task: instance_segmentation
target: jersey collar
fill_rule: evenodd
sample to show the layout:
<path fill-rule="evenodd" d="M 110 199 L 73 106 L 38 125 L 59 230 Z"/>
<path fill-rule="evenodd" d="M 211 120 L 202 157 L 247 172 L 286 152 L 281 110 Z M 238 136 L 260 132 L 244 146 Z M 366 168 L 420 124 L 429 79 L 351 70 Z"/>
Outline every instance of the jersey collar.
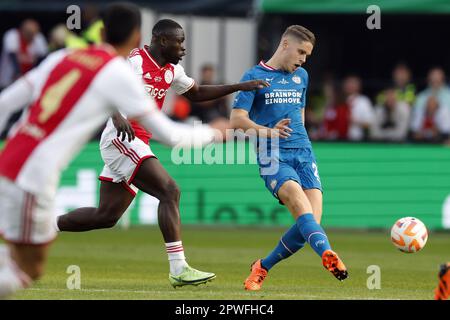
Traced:
<path fill-rule="evenodd" d="M 149 47 L 146 45 L 144 45 L 143 51 L 144 51 L 149 59 L 158 69 L 162 69 L 162 68 L 151 55 L 149 52 Z"/>
<path fill-rule="evenodd" d="M 272 71 L 278 71 L 278 70 L 268 65 L 262 60 L 261 60 L 259 64 L 262 67 L 267 70 Z"/>

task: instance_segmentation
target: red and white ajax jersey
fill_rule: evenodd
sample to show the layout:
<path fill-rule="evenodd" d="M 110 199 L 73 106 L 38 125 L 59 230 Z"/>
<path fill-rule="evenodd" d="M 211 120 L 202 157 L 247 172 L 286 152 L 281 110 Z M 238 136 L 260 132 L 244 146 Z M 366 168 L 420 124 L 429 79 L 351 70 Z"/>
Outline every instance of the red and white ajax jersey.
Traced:
<path fill-rule="evenodd" d="M 14 182 L 26 191 L 36 194 L 42 193 L 54 195 L 58 186 L 60 173 L 79 150 L 113 113 L 117 109 L 131 117 L 138 117 L 156 109 L 155 105 L 146 95 L 140 82 L 122 57 L 117 56 L 113 48 L 109 46 L 93 46 L 88 49 L 71 51 L 62 50 L 51 55 L 34 69 L 1 94 L 0 105 L 6 107 L 19 101 L 18 97 L 30 97 L 31 104 L 27 114 L 16 128 L 15 133 L 9 138 L 0 154 L 0 175 Z"/>
<path fill-rule="evenodd" d="M 137 48 L 131 51 L 128 59 L 131 66 L 136 75 L 143 80 L 146 93 L 153 98 L 160 109 L 162 108 L 166 96 L 167 90 L 171 87 L 177 94 L 181 95 L 190 90 L 194 85 L 195 81 L 186 75 L 183 67 L 179 64 L 175 65 L 169 63 L 164 66 L 159 66 L 153 57 L 148 53 L 148 46 L 144 46 L 144 48 Z M 148 132 L 135 121 L 130 121 L 137 137 L 147 144 L 152 134 Z M 106 130 L 111 131 L 116 131 L 111 121 L 109 121 Z"/>

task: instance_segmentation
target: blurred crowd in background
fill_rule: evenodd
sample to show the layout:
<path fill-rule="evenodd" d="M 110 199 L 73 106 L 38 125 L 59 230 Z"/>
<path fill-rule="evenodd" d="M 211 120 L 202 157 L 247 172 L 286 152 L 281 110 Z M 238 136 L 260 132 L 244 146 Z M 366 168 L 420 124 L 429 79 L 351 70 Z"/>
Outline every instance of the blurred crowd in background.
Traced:
<path fill-rule="evenodd" d="M 328 75 L 324 77 L 322 89 L 316 92 L 308 92 L 305 124 L 312 140 L 339 141 L 421 142 L 450 144 L 450 90 L 446 77 L 446 71 L 437 66 L 429 68 L 426 87 L 420 88 L 414 83 L 414 68 L 400 61 L 390 72 L 392 80 L 390 84 L 374 96 L 365 96 L 364 80 L 354 73 L 341 79 Z M 63 48 L 81 48 L 101 41 L 100 31 L 102 26 L 97 10 L 83 10 L 84 29 L 77 33 L 68 30 L 64 24 L 56 25 L 46 38 L 40 31 L 39 23 L 32 19 L 23 20 L 20 25 L 5 32 L 2 36 L 2 48 L 0 64 L 0 91 L 35 66 L 50 52 Z M 222 130 L 229 128 L 228 117 L 230 112 L 232 96 L 201 103 L 192 103 L 182 97 L 173 97 L 166 101 L 171 104 L 166 110 L 173 119 L 180 121 L 200 120 Z M 215 84 L 221 77 L 216 72 L 216 66 L 205 61 L 201 69 L 201 77 L 195 80 L 201 84 Z"/>

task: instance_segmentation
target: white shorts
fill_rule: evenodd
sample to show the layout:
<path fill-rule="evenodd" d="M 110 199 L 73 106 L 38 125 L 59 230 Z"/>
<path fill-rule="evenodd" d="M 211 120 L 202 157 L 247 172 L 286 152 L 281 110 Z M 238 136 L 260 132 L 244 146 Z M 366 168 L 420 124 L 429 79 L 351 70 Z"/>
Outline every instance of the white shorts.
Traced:
<path fill-rule="evenodd" d="M 153 157 L 156 158 L 156 157 L 151 150 L 149 145 L 137 138 L 130 142 L 126 141 L 122 141 L 114 135 L 114 138 L 110 139 L 106 136 L 102 136 L 100 144 L 100 149 L 101 155 L 105 164 L 103 169 L 99 177 L 100 180 L 123 184 L 123 185 L 132 195 L 136 195 L 138 190 L 132 183 L 133 180 L 143 160 Z"/>
<path fill-rule="evenodd" d="M 55 217 L 53 198 L 42 195 L 34 195 L 24 190 L 8 179 L 0 177 L 0 233 L 3 238 L 9 242 L 17 244 L 32 244 L 37 245 L 46 244 L 52 241 L 56 238 L 56 231 L 53 225 Z"/>

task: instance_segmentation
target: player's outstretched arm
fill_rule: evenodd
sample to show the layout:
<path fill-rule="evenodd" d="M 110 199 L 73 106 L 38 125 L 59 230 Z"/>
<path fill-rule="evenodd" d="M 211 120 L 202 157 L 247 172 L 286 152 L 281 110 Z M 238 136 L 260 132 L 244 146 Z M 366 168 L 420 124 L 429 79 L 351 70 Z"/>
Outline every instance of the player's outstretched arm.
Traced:
<path fill-rule="evenodd" d="M 201 124 L 192 126 L 176 122 L 167 117 L 164 113 L 159 110 L 152 110 L 152 111 L 144 115 L 134 118 L 138 122 L 148 130 L 152 132 L 153 136 L 159 141 L 169 146 L 188 147 L 196 146 L 197 147 L 208 144 L 223 138 L 218 136 L 219 132 L 206 125 Z"/>
<path fill-rule="evenodd" d="M 200 85 L 194 84 L 190 90 L 183 94 L 185 97 L 192 101 L 203 101 L 210 100 L 222 97 L 237 91 L 250 91 L 264 88 L 269 86 L 268 82 L 261 80 L 251 80 L 235 84 L 225 85 Z"/>
<path fill-rule="evenodd" d="M 256 133 L 259 137 L 274 138 L 279 137 L 283 138 L 287 138 L 293 130 L 290 128 L 288 126 L 291 120 L 289 119 L 283 119 L 278 122 L 273 128 L 266 127 L 258 124 L 253 121 L 249 118 L 249 114 L 245 109 L 234 108 L 231 112 L 230 121 L 232 128 L 237 129 L 243 130 L 244 132 L 248 132 L 252 131 Z"/>

